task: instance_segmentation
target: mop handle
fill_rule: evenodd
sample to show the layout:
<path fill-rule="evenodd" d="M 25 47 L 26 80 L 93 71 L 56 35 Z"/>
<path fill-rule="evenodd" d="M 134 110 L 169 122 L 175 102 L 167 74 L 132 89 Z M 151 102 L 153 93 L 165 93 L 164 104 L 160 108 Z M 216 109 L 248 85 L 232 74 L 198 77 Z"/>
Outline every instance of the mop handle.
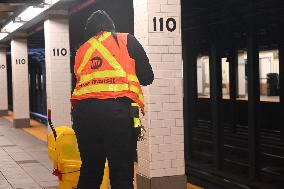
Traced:
<path fill-rule="evenodd" d="M 52 110 L 48 109 L 48 123 L 53 133 L 55 141 L 56 141 L 57 137 L 57 134 L 55 129 L 52 123 L 51 118 L 51 111 Z"/>

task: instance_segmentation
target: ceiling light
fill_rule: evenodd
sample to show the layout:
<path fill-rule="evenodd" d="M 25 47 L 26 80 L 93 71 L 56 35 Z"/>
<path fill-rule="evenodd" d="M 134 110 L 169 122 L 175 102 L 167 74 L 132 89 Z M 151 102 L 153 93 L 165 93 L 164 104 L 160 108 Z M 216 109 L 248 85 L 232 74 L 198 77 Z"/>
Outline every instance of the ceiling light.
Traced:
<path fill-rule="evenodd" d="M 0 40 L 4 39 L 8 34 L 9 33 L 0 33 Z"/>
<path fill-rule="evenodd" d="M 23 25 L 23 24 L 24 23 L 11 21 L 1 30 L 5 32 L 11 33 Z"/>
<path fill-rule="evenodd" d="M 61 0 L 44 0 L 43 2 L 44 4 L 53 5 L 60 1 Z"/>
<path fill-rule="evenodd" d="M 44 0 L 43 3 L 42 3 L 37 6 L 30 6 L 27 8 L 19 15 L 12 21 L 10 21 L 7 25 L 2 28 L 1 27 L 0 36 L 0 41 L 10 34 L 22 26 L 27 22 L 31 20 L 43 12 L 48 9 L 53 5 L 59 2 L 61 0 Z"/>
<path fill-rule="evenodd" d="M 27 8 L 19 15 L 17 16 L 19 17 L 21 21 L 23 21 L 27 22 L 34 18 L 47 9 L 47 6 L 43 7 L 43 8 L 31 6 L 30 6 Z"/>

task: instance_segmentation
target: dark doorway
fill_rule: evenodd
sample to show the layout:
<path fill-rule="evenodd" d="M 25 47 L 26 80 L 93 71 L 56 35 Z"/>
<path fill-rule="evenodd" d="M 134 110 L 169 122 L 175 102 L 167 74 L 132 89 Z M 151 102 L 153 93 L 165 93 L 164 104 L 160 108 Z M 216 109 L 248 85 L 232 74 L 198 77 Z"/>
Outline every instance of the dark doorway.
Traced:
<path fill-rule="evenodd" d="M 11 58 L 10 47 L 6 49 L 7 54 L 6 58 L 7 62 L 7 82 L 8 98 L 8 110 L 13 111 L 13 98 L 12 81 L 12 71 Z"/>
<path fill-rule="evenodd" d="M 257 188 L 261 189 L 284 188 L 284 156 L 283 123 L 282 116 L 284 112 L 284 93 L 283 28 L 284 8 L 279 0 L 268 1 L 264 0 L 258 1 L 248 0 L 231 1 L 219 0 L 208 1 L 190 0 L 182 0 L 182 24 L 185 97 L 184 101 L 185 133 L 185 155 L 188 180 L 206 188 Z M 265 65 L 267 70 L 274 62 L 263 58 L 262 54 L 267 51 L 272 52 L 272 59 L 278 62 L 277 71 L 269 70 L 273 74 L 263 77 Z M 223 65 L 228 65 L 228 83 L 224 82 L 223 73 Z M 199 70 L 202 64 L 210 66 L 203 72 Z M 200 82 L 203 73 L 207 76 L 204 82 Z M 270 94 L 263 100 L 262 94 Z M 275 76 L 273 80 L 268 77 Z"/>
<path fill-rule="evenodd" d="M 46 86 L 46 82 L 45 53 L 44 32 L 41 26 L 38 31 L 34 33 L 30 33 L 30 35 L 28 38 L 28 48 L 29 70 L 29 83 L 30 105 L 30 116 L 34 119 L 47 124 L 47 119 L 46 114 L 47 116 Z"/>

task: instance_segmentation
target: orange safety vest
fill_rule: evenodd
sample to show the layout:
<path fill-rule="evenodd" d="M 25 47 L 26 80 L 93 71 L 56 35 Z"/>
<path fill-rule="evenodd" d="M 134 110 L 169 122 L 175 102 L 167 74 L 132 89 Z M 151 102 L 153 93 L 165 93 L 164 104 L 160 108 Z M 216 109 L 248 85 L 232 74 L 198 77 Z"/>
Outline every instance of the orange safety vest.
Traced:
<path fill-rule="evenodd" d="M 71 100 L 80 100 L 90 98 L 106 99 L 110 98 L 127 97 L 131 99 L 138 104 L 144 115 L 144 96 L 138 79 L 136 75 L 135 64 L 135 60 L 130 57 L 127 48 L 127 34 L 117 33 L 118 45 L 110 32 L 105 32 L 99 36 L 95 36 L 90 39 L 79 48 L 76 55 L 74 70 L 77 79 L 77 83 L 72 95 Z"/>

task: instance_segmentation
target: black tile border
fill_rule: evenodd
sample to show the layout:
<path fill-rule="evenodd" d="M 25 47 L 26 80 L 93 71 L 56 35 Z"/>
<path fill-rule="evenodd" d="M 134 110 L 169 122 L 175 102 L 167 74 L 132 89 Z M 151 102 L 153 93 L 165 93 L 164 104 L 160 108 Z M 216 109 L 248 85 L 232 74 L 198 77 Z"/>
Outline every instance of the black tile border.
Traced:
<path fill-rule="evenodd" d="M 16 128 L 26 128 L 30 127 L 30 119 L 28 118 L 24 119 L 14 119 L 13 122 L 13 127 Z"/>
<path fill-rule="evenodd" d="M 148 178 L 139 174 L 137 174 L 137 189 L 186 189 L 187 187 L 187 179 L 185 175 L 170 176 L 160 177 Z"/>
<path fill-rule="evenodd" d="M 0 116 L 7 116 L 8 114 L 8 110 L 0 110 Z"/>
<path fill-rule="evenodd" d="M 0 145 L 0 147 L 4 148 L 5 147 L 14 147 L 18 145 Z"/>
<path fill-rule="evenodd" d="M 40 163 L 36 160 L 23 160 L 21 161 L 14 161 L 18 164 L 23 164 L 36 163 Z"/>

